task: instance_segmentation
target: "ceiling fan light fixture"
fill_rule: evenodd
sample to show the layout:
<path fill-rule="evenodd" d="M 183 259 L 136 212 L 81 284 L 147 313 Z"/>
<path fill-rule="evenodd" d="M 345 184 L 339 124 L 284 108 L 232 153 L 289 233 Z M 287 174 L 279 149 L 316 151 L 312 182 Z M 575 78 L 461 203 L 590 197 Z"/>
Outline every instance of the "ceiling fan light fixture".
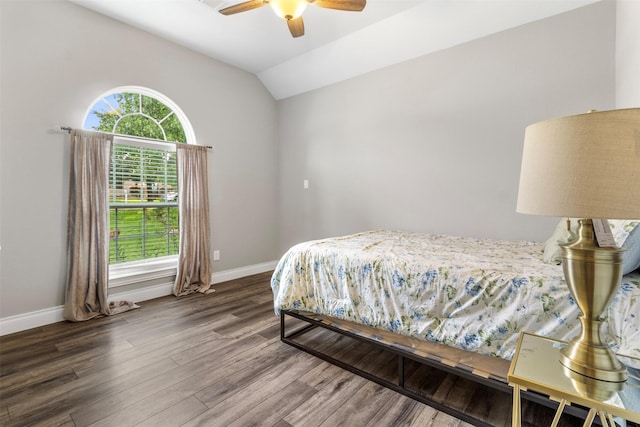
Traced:
<path fill-rule="evenodd" d="M 300 17 L 306 8 L 308 3 L 307 0 L 269 0 L 269 4 L 278 17 L 282 17 L 280 18 L 287 20 L 296 19 Z"/>

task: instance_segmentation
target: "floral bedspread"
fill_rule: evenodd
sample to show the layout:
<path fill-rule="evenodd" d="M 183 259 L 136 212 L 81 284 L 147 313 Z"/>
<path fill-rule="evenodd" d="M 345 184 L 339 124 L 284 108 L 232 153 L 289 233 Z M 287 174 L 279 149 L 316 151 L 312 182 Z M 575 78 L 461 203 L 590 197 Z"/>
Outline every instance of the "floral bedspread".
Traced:
<path fill-rule="evenodd" d="M 532 242 L 484 240 L 472 238 L 387 231 L 372 231 L 348 236 L 305 242 L 292 247 L 280 260 L 271 280 L 275 310 L 298 310 L 326 315 L 425 340 L 507 359 L 512 359 L 520 330 L 564 340 L 570 339 L 579 333 L 578 309 L 565 283 L 561 266 L 542 262 L 541 244 Z M 640 358 L 640 273 L 624 276 L 620 289 L 608 310 L 603 335 L 617 352 Z"/>

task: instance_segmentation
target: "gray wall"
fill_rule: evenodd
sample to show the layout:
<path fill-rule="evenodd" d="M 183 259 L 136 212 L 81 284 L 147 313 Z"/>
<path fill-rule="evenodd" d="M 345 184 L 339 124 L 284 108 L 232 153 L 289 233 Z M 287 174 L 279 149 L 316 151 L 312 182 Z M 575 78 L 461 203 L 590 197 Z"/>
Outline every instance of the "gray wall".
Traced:
<path fill-rule="evenodd" d="M 636 0 L 617 0 L 616 45 L 616 108 L 635 108 L 640 107 L 640 24 L 640 1 Z"/>
<path fill-rule="evenodd" d="M 99 95 L 112 88 L 125 85 L 140 85 L 159 91 L 177 103 L 191 121 L 199 144 L 216 146 L 210 153 L 210 180 L 213 248 L 221 250 L 221 260 L 214 263 L 214 271 L 222 271 L 271 261 L 277 258 L 276 204 L 277 188 L 277 126 L 275 101 L 255 76 L 180 47 L 66 1 L 0 1 L 1 26 L 1 54 L 0 209 L 0 318 L 63 305 L 65 274 L 67 184 L 68 180 L 68 135 L 52 131 L 57 124 L 80 127 L 86 110 Z"/>
<path fill-rule="evenodd" d="M 299 241 L 372 229 L 385 228 L 494 238 L 543 240 L 549 236 L 557 219 L 523 215 L 515 212 L 524 129 L 529 124 L 553 117 L 614 108 L 615 94 L 615 2 L 602 2 L 496 34 L 327 87 L 277 102 L 280 134 L 280 251 Z M 303 179 L 309 179 L 309 190 L 303 189 Z"/>

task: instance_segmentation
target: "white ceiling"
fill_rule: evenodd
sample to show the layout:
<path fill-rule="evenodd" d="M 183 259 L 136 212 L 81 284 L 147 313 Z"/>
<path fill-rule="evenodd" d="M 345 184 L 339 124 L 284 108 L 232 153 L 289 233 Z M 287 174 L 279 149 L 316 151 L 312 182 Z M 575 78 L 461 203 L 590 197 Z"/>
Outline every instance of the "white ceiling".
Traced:
<path fill-rule="evenodd" d="M 285 22 L 276 16 L 268 6 L 229 16 L 221 15 L 217 10 L 244 0 L 69 0 L 78 4 L 257 75 L 276 99 L 281 99 L 331 84 L 396 63 L 420 56 L 529 22 L 541 19 L 601 0 L 368 0 L 363 12 L 348 12 L 324 9 L 311 4 L 304 13 L 305 36 L 293 39 Z"/>

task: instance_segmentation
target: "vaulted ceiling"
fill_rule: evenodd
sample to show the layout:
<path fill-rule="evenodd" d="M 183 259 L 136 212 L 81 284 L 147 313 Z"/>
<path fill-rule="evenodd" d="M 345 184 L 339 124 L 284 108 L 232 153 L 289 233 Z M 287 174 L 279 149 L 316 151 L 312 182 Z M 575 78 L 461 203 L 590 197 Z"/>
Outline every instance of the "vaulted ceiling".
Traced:
<path fill-rule="evenodd" d="M 602 0 L 368 0 L 364 12 L 349 12 L 326 9 L 311 5 L 304 11 L 305 36 L 293 39 L 284 21 L 277 17 L 268 6 L 225 17 L 217 10 L 244 0 L 69 0 L 75 3 L 249 72 L 256 74 L 277 100 L 321 87 L 390 65 L 446 48 L 513 27 L 561 13 Z"/>

